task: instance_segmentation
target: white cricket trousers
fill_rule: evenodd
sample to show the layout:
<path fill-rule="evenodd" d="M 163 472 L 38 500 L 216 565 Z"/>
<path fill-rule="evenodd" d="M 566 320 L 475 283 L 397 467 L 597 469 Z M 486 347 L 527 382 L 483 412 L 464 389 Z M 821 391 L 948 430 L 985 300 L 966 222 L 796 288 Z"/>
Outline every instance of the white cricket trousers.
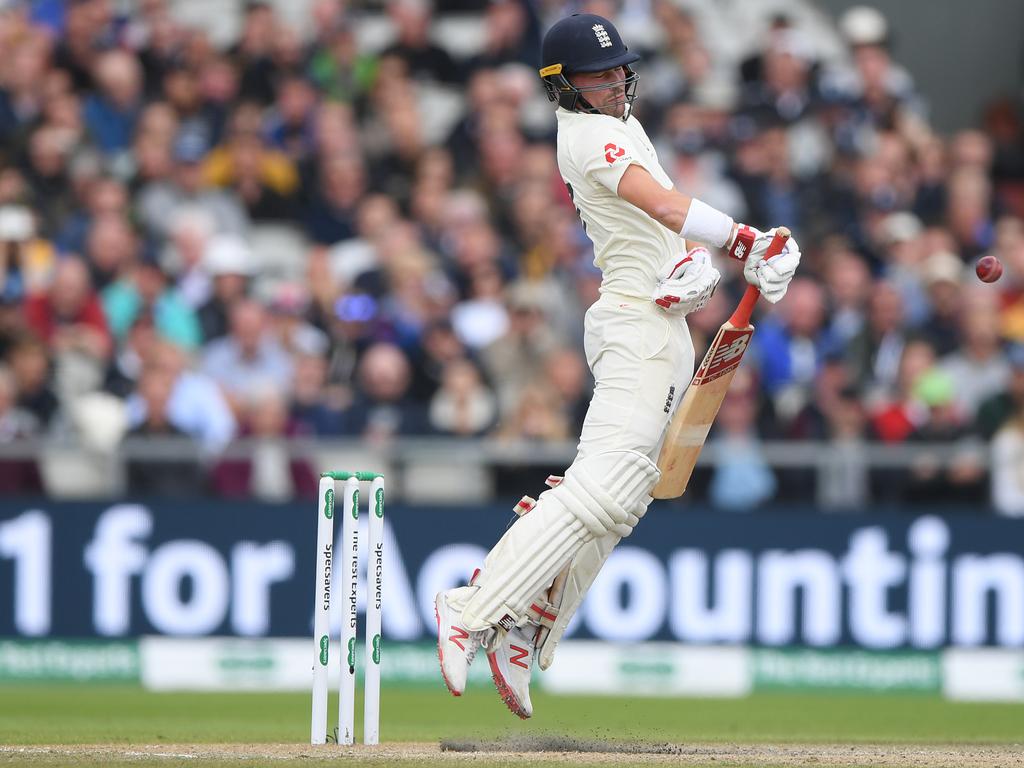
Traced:
<path fill-rule="evenodd" d="M 685 319 L 671 316 L 649 300 L 606 293 L 586 313 L 584 342 L 588 364 L 595 378 L 595 389 L 584 423 L 575 461 L 607 451 L 635 450 L 655 461 L 668 422 L 693 374 L 694 350 Z M 556 643 L 605 561 L 619 541 L 619 535 L 611 532 L 564 553 L 574 573 L 567 581 L 564 594 L 555 598 L 559 607 L 559 621 L 551 636 Z M 486 557 L 483 574 L 502 573 L 507 577 L 512 559 L 522 559 L 537 544 L 536 533 L 530 527 L 537 514 L 532 513 L 517 520 Z M 488 614 L 514 606 L 513 615 L 539 597 L 514 592 L 504 595 L 487 595 L 480 613 Z M 477 594 L 474 587 L 451 597 L 460 610 Z M 552 564 L 544 562 L 545 575 Z M 550 581 L 541 591 L 546 594 Z"/>
<path fill-rule="evenodd" d="M 584 342 L 587 361 L 595 380 L 595 390 L 587 413 L 577 449 L 577 459 L 606 451 L 631 449 L 644 454 L 656 461 L 665 429 L 693 374 L 694 349 L 684 317 L 669 315 L 650 300 L 604 292 L 586 313 Z"/>

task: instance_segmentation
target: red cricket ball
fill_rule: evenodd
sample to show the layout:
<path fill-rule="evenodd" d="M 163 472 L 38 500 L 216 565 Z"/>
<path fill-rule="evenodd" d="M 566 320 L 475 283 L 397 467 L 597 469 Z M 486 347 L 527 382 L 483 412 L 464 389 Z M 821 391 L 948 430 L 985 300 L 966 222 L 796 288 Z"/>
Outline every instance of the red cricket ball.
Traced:
<path fill-rule="evenodd" d="M 1003 273 L 1003 267 L 998 258 L 993 255 L 986 255 L 979 259 L 976 266 L 976 273 L 980 280 L 987 283 L 991 283 L 997 281 Z"/>

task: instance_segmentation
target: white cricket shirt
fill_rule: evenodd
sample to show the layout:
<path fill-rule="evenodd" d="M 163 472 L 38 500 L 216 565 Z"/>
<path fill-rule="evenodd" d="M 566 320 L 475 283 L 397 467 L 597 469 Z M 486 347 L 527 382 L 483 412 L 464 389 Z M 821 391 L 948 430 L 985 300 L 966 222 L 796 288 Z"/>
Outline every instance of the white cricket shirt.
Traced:
<path fill-rule="evenodd" d="M 657 282 L 657 270 L 666 259 L 685 250 L 684 239 L 615 194 L 624 171 L 633 163 L 642 166 L 666 189 L 672 188 L 672 182 L 658 161 L 654 148 L 639 121 L 631 115 L 625 122 L 607 115 L 581 114 L 557 108 L 557 160 L 561 175 L 569 190 L 586 230 L 594 245 L 596 266 L 602 270 L 601 292 L 612 292 L 646 299 Z"/>

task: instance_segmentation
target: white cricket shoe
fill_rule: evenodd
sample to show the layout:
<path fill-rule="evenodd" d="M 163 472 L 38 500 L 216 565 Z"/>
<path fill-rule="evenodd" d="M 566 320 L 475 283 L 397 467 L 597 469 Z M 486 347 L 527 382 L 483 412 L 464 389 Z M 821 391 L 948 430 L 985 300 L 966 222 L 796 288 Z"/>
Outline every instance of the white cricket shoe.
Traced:
<path fill-rule="evenodd" d="M 469 668 L 482 641 L 484 632 L 470 632 L 462 625 L 460 609 L 456 608 L 460 591 L 473 588 L 461 587 L 438 593 L 435 598 L 435 612 L 438 630 L 438 655 L 442 676 L 447 687 L 453 696 L 461 696 L 466 686 Z"/>
<path fill-rule="evenodd" d="M 501 638 L 497 648 L 487 653 L 494 683 L 500 695 L 509 709 L 520 718 L 525 719 L 531 717 L 533 709 L 529 694 L 529 686 L 534 658 L 536 626 L 528 625 L 522 628 L 515 627 Z"/>

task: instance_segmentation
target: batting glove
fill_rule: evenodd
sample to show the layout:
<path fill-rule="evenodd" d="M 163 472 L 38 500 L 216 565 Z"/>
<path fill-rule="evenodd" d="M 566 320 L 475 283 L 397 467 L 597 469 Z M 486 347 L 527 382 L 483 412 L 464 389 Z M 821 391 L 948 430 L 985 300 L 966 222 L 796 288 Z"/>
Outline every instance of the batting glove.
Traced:
<path fill-rule="evenodd" d="M 800 263 L 801 255 L 797 241 L 791 235 L 782 251 L 768 260 L 764 258 L 768 247 L 775 234 L 775 228 L 766 232 L 757 232 L 754 241 L 744 265 L 744 276 L 747 283 L 758 288 L 762 296 L 770 303 L 774 304 L 783 298 Z"/>
<path fill-rule="evenodd" d="M 765 261 L 765 255 L 772 240 L 775 236 L 775 229 L 770 229 L 765 232 L 745 224 L 740 224 L 731 242 L 725 247 L 729 257 L 743 262 L 743 279 L 759 290 L 766 300 L 773 304 L 783 297 L 800 265 L 800 247 L 793 236 L 785 242 L 785 246 L 780 253 Z"/>
<path fill-rule="evenodd" d="M 659 270 L 659 280 L 651 294 L 651 299 L 664 310 L 674 315 L 683 316 L 703 308 L 714 293 L 721 276 L 718 270 L 713 266 L 708 250 L 703 247 L 694 247 L 682 258 L 674 257 L 663 264 Z"/>

